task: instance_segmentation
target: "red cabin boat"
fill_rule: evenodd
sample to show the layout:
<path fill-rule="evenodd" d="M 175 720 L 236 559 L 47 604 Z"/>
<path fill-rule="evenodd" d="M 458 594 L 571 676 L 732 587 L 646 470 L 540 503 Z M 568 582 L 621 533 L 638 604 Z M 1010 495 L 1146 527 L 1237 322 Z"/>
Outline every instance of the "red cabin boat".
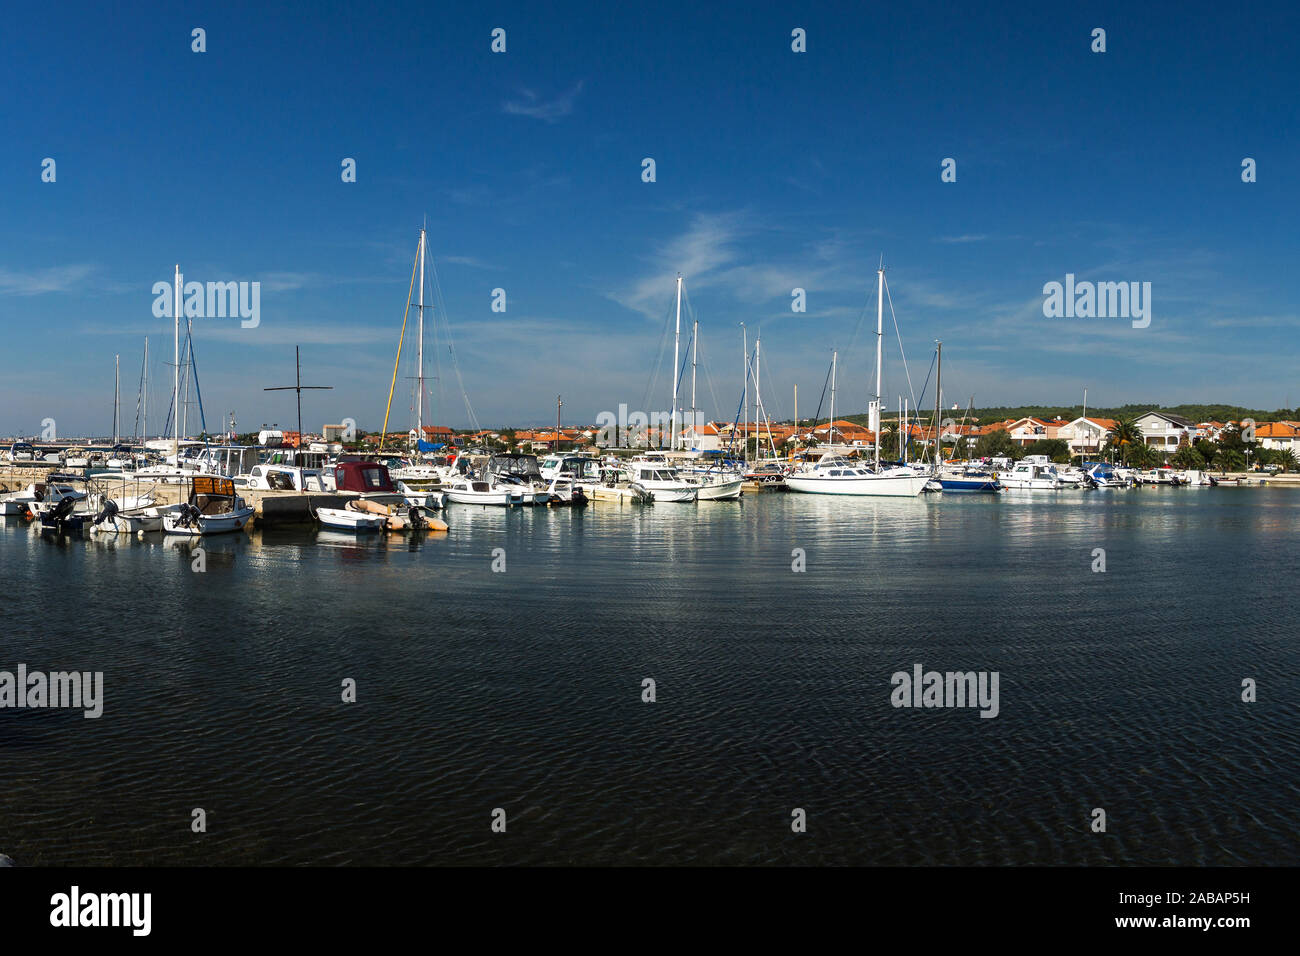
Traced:
<path fill-rule="evenodd" d="M 335 469 L 336 490 L 341 492 L 345 491 L 363 494 L 396 494 L 397 490 L 392 480 L 387 466 L 381 463 L 360 461 L 349 461 L 336 464 Z"/>

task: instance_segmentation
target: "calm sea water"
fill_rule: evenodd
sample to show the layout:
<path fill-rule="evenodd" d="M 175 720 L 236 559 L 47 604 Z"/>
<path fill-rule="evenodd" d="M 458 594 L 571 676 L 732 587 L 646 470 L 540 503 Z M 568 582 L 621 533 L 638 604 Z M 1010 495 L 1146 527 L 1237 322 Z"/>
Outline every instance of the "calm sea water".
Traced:
<path fill-rule="evenodd" d="M 448 535 L 370 540 L 310 530 L 273 530 L 206 540 L 206 572 L 192 572 L 192 543 L 176 539 L 48 540 L 10 518 L 0 529 L 0 669 L 104 671 L 104 716 L 88 721 L 77 711 L 0 710 L 0 849 L 24 864 L 1300 864 L 1300 644 L 1295 593 L 1300 492 L 1281 489 L 1145 489 L 1132 491 L 885 501 L 768 494 L 736 502 L 559 510 L 450 508 Z M 975 709 L 894 709 L 889 675 L 924 668 L 1000 672 L 1000 715 L 982 720 Z M 1241 702 L 1242 678 L 1258 681 L 1258 703 Z M 808 833 L 791 833 L 792 808 L 807 811 Z M 208 833 L 190 832 L 194 807 L 206 810 Z M 1106 809 L 1107 833 L 1090 832 L 1094 807 Z M 357 681 L 358 702 L 341 702 L 342 679 Z M 507 833 L 491 832 L 493 808 L 506 810 Z M 657 681 L 657 703 L 641 702 L 645 677 Z M 1105 548 L 1106 573 L 1092 572 L 1094 548 Z M 791 571 L 794 548 L 805 550 L 807 571 Z M 495 548 L 504 549 L 505 572 L 491 571 Z"/>

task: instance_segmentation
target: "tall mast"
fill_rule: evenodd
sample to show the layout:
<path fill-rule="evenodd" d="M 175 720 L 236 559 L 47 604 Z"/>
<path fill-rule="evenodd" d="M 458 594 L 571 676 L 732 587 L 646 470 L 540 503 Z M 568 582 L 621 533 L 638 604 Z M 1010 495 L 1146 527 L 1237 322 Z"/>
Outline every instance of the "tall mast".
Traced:
<path fill-rule="evenodd" d="M 115 355 L 115 382 L 114 415 L 113 427 L 114 437 L 114 445 L 118 444 L 119 436 L 119 405 L 120 383 L 120 355 Z"/>
<path fill-rule="evenodd" d="M 1087 387 L 1085 386 L 1083 390 L 1083 408 L 1082 417 L 1085 421 L 1083 426 L 1084 430 L 1084 435 L 1088 436 L 1090 432 L 1087 427 L 1086 421 L 1087 399 Z M 1081 447 L 1080 466 L 1082 467 L 1084 463 L 1086 451 L 1086 446 L 1087 442 L 1085 437 L 1085 441 L 1081 442 Z"/>
<path fill-rule="evenodd" d="M 754 366 L 755 378 L 755 403 L 756 427 L 755 460 L 761 460 L 761 422 L 764 417 L 761 399 L 761 329 L 756 339 L 755 362 Z"/>
<path fill-rule="evenodd" d="M 181 407 L 183 416 L 181 433 L 188 436 L 188 406 L 190 402 L 189 397 L 191 385 L 193 360 L 192 347 L 192 322 L 187 316 L 187 332 L 185 350 L 186 357 L 184 379 L 184 400 Z"/>
<path fill-rule="evenodd" d="M 179 392 L 180 358 L 179 324 L 181 301 L 182 278 L 178 263 L 175 268 L 174 289 L 174 380 L 172 406 L 173 412 L 173 456 L 179 456 Z M 179 467 L 178 457 L 176 463 Z"/>
<path fill-rule="evenodd" d="M 749 400 L 748 390 L 749 372 L 749 361 L 747 345 L 747 328 L 742 321 L 743 367 L 743 379 L 744 417 L 742 423 L 742 460 L 748 462 L 748 434 Z"/>
<path fill-rule="evenodd" d="M 682 275 L 678 273 L 676 281 L 676 323 L 674 353 L 672 400 L 670 418 L 670 450 L 676 450 L 677 444 L 677 400 L 679 385 L 679 370 L 678 366 L 680 342 L 680 329 L 682 282 Z"/>
<path fill-rule="evenodd" d="M 906 397 L 903 400 L 903 410 L 902 417 L 903 421 L 902 444 L 902 458 L 905 465 L 907 462 L 907 447 L 910 442 L 910 434 L 907 429 L 908 409 L 908 403 Z"/>
<path fill-rule="evenodd" d="M 941 392 L 941 370 L 942 366 L 941 355 L 942 342 L 936 341 L 936 386 L 935 415 L 934 419 L 935 427 L 935 452 L 934 469 L 937 475 L 941 462 L 940 407 L 942 401 Z"/>
<path fill-rule="evenodd" d="M 142 391 L 142 443 L 148 440 L 147 417 L 148 375 L 148 338 L 146 335 L 144 346 L 144 365 Z"/>
<path fill-rule="evenodd" d="M 417 452 L 419 447 L 418 442 L 423 439 L 423 405 L 424 383 L 423 345 L 424 333 L 424 284 L 426 230 L 422 228 L 420 234 L 419 259 L 420 283 L 418 305 L 417 381 L 416 421 L 417 441 Z"/>
<path fill-rule="evenodd" d="M 904 459 L 903 442 L 904 427 L 903 418 L 903 398 L 900 394 L 899 399 L 899 407 L 898 422 L 896 432 L 897 439 L 896 444 L 896 452 L 898 460 L 905 463 Z"/>
<path fill-rule="evenodd" d="M 828 427 L 828 442 L 833 448 L 835 395 L 836 389 L 837 359 L 837 351 L 833 350 L 831 378 L 830 415 Z"/>
<path fill-rule="evenodd" d="M 883 361 L 883 307 L 884 273 L 883 262 L 878 271 L 878 311 L 877 334 L 876 379 L 875 413 L 876 423 L 876 434 L 874 438 L 876 471 L 879 471 L 880 452 L 879 427 L 881 400 Z"/>
<path fill-rule="evenodd" d="M 691 406 L 692 413 L 690 425 L 693 437 L 698 448 L 698 435 L 694 434 L 697 421 L 696 396 L 696 383 L 698 352 L 698 320 L 693 322 L 692 345 L 692 373 Z"/>

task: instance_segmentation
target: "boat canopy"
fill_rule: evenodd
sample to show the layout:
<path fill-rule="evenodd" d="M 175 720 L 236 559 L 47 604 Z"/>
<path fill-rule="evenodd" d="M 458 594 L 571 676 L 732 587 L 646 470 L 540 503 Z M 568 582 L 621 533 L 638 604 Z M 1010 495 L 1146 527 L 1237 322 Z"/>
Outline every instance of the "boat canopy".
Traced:
<path fill-rule="evenodd" d="M 235 487 L 232 479 L 218 476 L 197 475 L 192 478 L 191 496 L 204 496 L 235 497 Z"/>
<path fill-rule="evenodd" d="M 516 476 L 526 478 L 542 478 L 537 457 L 529 454 L 503 454 L 490 456 L 488 470 L 492 474 Z"/>
<path fill-rule="evenodd" d="M 338 463 L 335 467 L 335 481 L 337 490 L 362 493 L 369 492 L 396 492 L 387 466 L 379 462 L 347 461 Z"/>

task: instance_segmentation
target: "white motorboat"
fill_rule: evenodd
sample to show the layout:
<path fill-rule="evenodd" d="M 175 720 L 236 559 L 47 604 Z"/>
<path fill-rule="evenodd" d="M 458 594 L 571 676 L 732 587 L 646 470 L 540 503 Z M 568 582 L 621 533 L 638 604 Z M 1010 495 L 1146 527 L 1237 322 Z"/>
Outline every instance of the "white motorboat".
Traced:
<path fill-rule="evenodd" d="M 407 504 L 427 510 L 438 510 L 443 508 L 447 501 L 447 493 L 439 488 L 430 488 L 412 487 L 404 481 L 398 480 L 397 485 L 398 492 L 402 494 Z"/>
<path fill-rule="evenodd" d="M 1047 461 L 1045 456 L 1031 456 L 1018 462 L 1010 471 L 998 473 L 998 479 L 1005 488 L 1013 490 L 1060 490 L 1065 487 L 1058 474 L 1054 465 Z"/>
<path fill-rule="evenodd" d="M 699 485 L 680 476 L 675 470 L 660 463 L 633 461 L 626 470 L 628 487 L 641 495 L 648 495 L 653 502 L 696 502 L 699 496 Z"/>
<path fill-rule="evenodd" d="M 515 506 L 524 504 L 524 490 L 521 486 L 499 484 L 489 481 L 476 479 L 471 476 L 465 476 L 453 480 L 446 488 L 447 500 L 452 503 L 494 506 Z"/>
<path fill-rule="evenodd" d="M 26 489 L 0 495 L 0 516 L 13 517 L 24 516 L 31 510 L 29 506 L 41 500 L 43 486 L 33 483 L 28 485 Z"/>
<path fill-rule="evenodd" d="M 1088 477 L 1097 488 L 1131 488 L 1132 482 L 1109 464 L 1103 462 L 1092 465 L 1087 472 Z"/>
<path fill-rule="evenodd" d="M 260 490 L 310 491 L 318 492 L 335 490 L 331 482 L 327 488 L 327 482 L 320 469 L 288 465 L 262 463 L 253 466 L 247 474 L 237 475 L 234 480 L 237 486 Z"/>
<path fill-rule="evenodd" d="M 698 485 L 698 501 L 715 500 L 739 500 L 743 494 L 745 480 L 743 475 L 721 472 L 706 472 L 685 476 L 686 479 Z"/>
<path fill-rule="evenodd" d="M 315 511 L 317 519 L 323 527 L 353 531 L 380 531 L 385 527 L 386 515 L 372 514 L 349 508 L 339 509 L 319 508 Z"/>
<path fill-rule="evenodd" d="M 186 503 L 163 514 L 163 530 L 170 535 L 204 536 L 242 530 L 253 519 L 254 509 L 236 494 L 233 480 L 219 476 L 197 475 L 190 478 L 190 494 Z"/>
<path fill-rule="evenodd" d="M 874 471 L 864 464 L 828 452 L 815 463 L 786 477 L 786 484 L 791 491 L 803 493 L 869 496 L 918 497 L 931 479 L 930 475 L 911 467 L 897 466 Z"/>
<path fill-rule="evenodd" d="M 164 530 L 164 517 L 170 513 L 177 513 L 184 508 L 184 504 L 159 506 L 150 504 L 119 511 L 116 504 L 112 499 L 107 499 L 89 528 L 92 533 L 107 534 L 140 534 L 160 532 Z"/>
<path fill-rule="evenodd" d="M 89 500 L 89 492 L 65 482 L 68 476 L 50 475 L 45 483 L 28 486 L 34 489 L 37 497 L 35 501 L 27 501 L 27 510 L 38 520 L 54 511 L 65 499 L 77 502 L 73 509 L 80 514 L 88 513 L 93 504 Z"/>

